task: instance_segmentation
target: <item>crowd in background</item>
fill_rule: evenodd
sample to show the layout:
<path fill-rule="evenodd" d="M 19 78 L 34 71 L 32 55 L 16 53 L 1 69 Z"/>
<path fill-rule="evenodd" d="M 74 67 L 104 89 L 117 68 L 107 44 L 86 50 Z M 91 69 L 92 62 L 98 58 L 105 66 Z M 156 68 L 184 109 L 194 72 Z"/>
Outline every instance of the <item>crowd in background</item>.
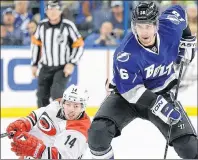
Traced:
<path fill-rule="evenodd" d="M 98 1 L 88 0 L 86 1 L 60 1 L 62 6 L 63 13 L 63 17 L 73 21 L 76 25 L 78 29 L 83 37 L 85 41 L 85 46 L 93 47 L 110 46 L 115 46 L 119 44 L 124 36 L 125 31 L 124 28 L 124 5 L 123 1 Z M 41 19 L 39 11 L 39 0 L 29 1 L 22 0 L 24 1 L 1 1 L 1 45 L 18 45 L 27 46 L 31 44 L 31 37 L 36 30 L 37 25 Z M 196 34 L 197 30 L 197 1 L 189 1 L 185 0 L 181 1 L 173 0 L 171 1 L 155 1 L 159 6 L 161 12 L 171 5 L 174 4 L 179 4 L 183 6 L 187 11 L 188 15 L 188 20 L 190 28 L 193 34 Z M 130 14 L 127 21 L 129 29 L 126 31 L 130 31 L 131 15 L 131 11 L 140 1 L 128 1 L 129 12 Z"/>

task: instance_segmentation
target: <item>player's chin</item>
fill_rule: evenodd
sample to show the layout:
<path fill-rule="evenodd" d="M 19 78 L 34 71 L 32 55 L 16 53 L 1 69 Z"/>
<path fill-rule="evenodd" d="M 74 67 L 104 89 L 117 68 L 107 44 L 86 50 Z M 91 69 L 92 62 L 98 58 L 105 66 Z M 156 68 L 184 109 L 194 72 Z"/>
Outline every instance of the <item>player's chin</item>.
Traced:
<path fill-rule="evenodd" d="M 68 120 L 74 120 L 75 119 L 75 115 L 67 115 L 66 118 Z"/>
<path fill-rule="evenodd" d="M 151 41 L 150 41 L 149 37 L 148 39 L 143 39 L 141 40 L 142 44 L 146 46 L 147 45 L 149 45 Z"/>
<path fill-rule="evenodd" d="M 145 40 L 141 41 L 144 46 L 145 46 L 149 45 L 150 41 L 143 41 Z"/>

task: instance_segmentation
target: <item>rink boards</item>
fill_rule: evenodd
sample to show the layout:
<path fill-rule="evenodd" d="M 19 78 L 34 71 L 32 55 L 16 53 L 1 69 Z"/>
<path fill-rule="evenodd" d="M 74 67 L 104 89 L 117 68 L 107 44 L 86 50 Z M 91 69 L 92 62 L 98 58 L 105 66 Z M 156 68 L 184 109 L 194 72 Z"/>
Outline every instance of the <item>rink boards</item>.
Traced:
<path fill-rule="evenodd" d="M 31 53 L 29 48 L 2 48 L 1 51 L 1 59 L 0 63 L 1 71 L 1 117 L 19 117 L 27 115 L 30 111 L 36 109 L 36 97 L 37 79 L 32 78 L 30 64 Z M 106 97 L 107 93 L 105 89 L 105 82 L 107 78 L 111 79 L 112 75 L 111 69 L 112 67 L 112 56 L 115 49 L 85 49 L 84 55 L 83 55 L 81 60 L 75 73 L 72 77 L 70 83 L 78 83 L 78 85 L 82 86 L 87 88 L 89 93 L 90 98 L 88 103 L 87 112 L 90 116 L 94 116 L 103 100 Z M 185 109 L 190 116 L 197 116 L 197 79 L 193 81 L 192 77 L 197 77 L 196 65 L 191 71 L 189 76 L 190 80 L 188 80 L 189 86 L 185 87 L 186 88 L 180 90 L 178 98 L 183 104 Z"/>

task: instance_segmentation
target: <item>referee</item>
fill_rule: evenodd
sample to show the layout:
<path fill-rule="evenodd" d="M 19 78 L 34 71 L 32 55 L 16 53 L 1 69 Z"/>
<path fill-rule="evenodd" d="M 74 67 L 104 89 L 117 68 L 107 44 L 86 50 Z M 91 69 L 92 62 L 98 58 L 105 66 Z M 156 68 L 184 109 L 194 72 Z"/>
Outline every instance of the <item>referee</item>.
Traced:
<path fill-rule="evenodd" d="M 49 98 L 51 97 L 53 100 L 61 97 L 64 91 L 66 83 L 68 82 L 70 76 L 73 72 L 75 65 L 77 65 L 83 53 L 83 49 L 84 43 L 82 38 L 73 22 L 63 18 L 62 15 L 61 7 L 58 1 L 48 1 L 46 8 L 46 12 L 47 18 L 43 20 L 38 24 L 37 29 L 32 39 L 32 73 L 35 78 L 38 72 L 39 67 L 38 81 L 37 102 L 39 108 L 45 106 L 49 104 Z"/>

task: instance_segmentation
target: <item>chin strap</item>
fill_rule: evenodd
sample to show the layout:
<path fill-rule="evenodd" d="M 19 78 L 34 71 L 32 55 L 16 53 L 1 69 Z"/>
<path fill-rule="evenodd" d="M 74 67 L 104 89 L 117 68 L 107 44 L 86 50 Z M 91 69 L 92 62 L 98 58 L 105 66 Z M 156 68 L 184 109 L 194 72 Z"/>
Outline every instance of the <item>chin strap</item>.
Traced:
<path fill-rule="evenodd" d="M 79 118 L 83 117 L 85 111 L 83 110 L 76 119 L 81 119 Z"/>

